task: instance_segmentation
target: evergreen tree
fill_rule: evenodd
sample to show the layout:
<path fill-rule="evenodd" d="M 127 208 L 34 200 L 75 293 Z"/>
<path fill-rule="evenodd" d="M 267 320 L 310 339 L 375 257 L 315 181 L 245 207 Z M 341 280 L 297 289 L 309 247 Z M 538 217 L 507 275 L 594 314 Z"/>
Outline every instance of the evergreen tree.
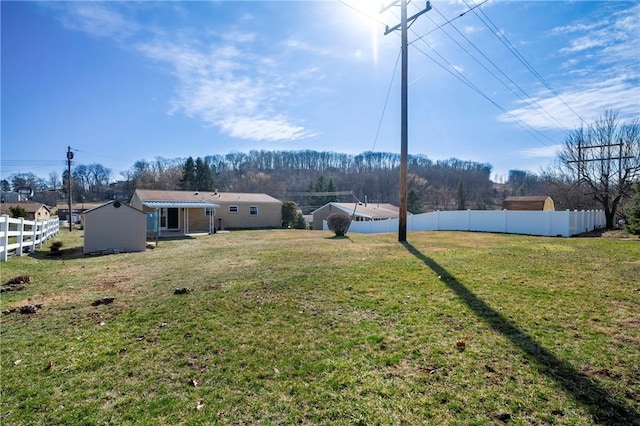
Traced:
<path fill-rule="evenodd" d="M 215 182 L 213 172 L 209 165 L 204 162 L 199 156 L 195 162 L 195 190 L 204 191 L 215 191 Z"/>
<path fill-rule="evenodd" d="M 294 223 L 297 211 L 297 206 L 295 202 L 291 201 L 284 201 L 282 205 L 282 224 L 283 228 L 292 227 Z"/>
<path fill-rule="evenodd" d="M 635 235 L 640 235 L 640 181 L 634 182 L 634 191 L 635 191 L 633 199 L 629 213 L 627 217 L 627 228 L 629 232 Z"/>
<path fill-rule="evenodd" d="M 13 206 L 9 207 L 9 210 L 12 218 L 28 218 L 28 213 L 23 207 L 15 205 L 17 206 Z"/>
<path fill-rule="evenodd" d="M 415 214 L 422 212 L 422 201 L 417 191 L 413 189 L 411 189 L 408 194 L 407 199 L 407 209 L 410 213 Z"/>
<path fill-rule="evenodd" d="M 332 178 L 330 178 L 326 188 L 326 192 L 335 192 L 337 191 Z M 339 198 L 335 195 L 330 195 L 326 197 L 326 201 L 327 200 L 325 204 L 329 202 L 337 202 Z"/>
<path fill-rule="evenodd" d="M 183 190 L 196 190 L 196 170 L 194 161 L 191 155 L 185 162 L 183 169 L 182 179 L 180 181 L 180 185 Z"/>

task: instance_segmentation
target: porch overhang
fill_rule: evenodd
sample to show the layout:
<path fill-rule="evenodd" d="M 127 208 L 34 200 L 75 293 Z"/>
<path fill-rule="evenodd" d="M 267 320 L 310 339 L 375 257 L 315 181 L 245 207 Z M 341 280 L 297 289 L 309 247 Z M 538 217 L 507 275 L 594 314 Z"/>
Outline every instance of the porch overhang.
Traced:
<path fill-rule="evenodd" d="M 220 205 L 203 201 L 168 201 L 144 201 L 141 203 L 145 206 L 156 210 L 172 208 L 183 209 L 184 213 L 183 218 L 183 225 L 184 235 L 189 234 L 189 209 L 204 209 L 202 210 L 212 209 L 214 213 L 213 215 L 209 216 L 209 233 L 215 233 L 215 228 L 214 217 L 216 209 L 220 208 Z M 158 230 L 157 235 L 159 238 L 161 231 L 160 222 L 160 218 L 158 214 Z"/>
<path fill-rule="evenodd" d="M 220 205 L 212 203 L 204 202 L 190 202 L 168 201 L 145 201 L 141 204 L 150 208 L 211 208 L 215 209 L 220 208 Z"/>

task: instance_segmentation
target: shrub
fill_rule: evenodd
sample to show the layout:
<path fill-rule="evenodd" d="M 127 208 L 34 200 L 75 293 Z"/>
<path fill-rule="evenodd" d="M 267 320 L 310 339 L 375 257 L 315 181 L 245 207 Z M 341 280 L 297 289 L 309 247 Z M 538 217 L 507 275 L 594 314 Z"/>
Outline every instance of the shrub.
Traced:
<path fill-rule="evenodd" d="M 635 192 L 631 207 L 627 216 L 627 228 L 630 233 L 636 235 L 640 235 L 640 181 L 634 183 L 634 188 Z"/>
<path fill-rule="evenodd" d="M 10 206 L 9 209 L 12 218 L 28 218 L 28 214 L 26 210 L 23 207 L 19 206 Z"/>
<path fill-rule="evenodd" d="M 349 227 L 351 222 L 351 218 L 347 214 L 341 213 L 335 213 L 328 216 L 327 221 L 328 229 L 334 232 L 337 237 L 341 237 L 345 235 Z"/>
<path fill-rule="evenodd" d="M 294 219 L 292 228 L 297 229 L 307 229 L 307 224 L 305 220 L 303 215 L 299 213 L 296 213 L 295 219 Z"/>

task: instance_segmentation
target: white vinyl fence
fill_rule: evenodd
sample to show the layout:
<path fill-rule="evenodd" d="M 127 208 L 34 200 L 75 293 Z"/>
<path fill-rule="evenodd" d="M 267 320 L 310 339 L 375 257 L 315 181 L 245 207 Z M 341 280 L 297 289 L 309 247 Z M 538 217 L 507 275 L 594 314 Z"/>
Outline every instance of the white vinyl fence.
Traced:
<path fill-rule="evenodd" d="M 0 216 L 0 261 L 7 261 L 9 254 L 13 252 L 19 256 L 26 250 L 33 251 L 36 247 L 41 248 L 43 243 L 59 232 L 59 219 L 55 218 L 44 221 L 30 221 L 23 218 L 10 218 L 7 214 Z"/>
<path fill-rule="evenodd" d="M 600 210 L 578 211 L 518 211 L 498 210 L 494 211 L 468 210 L 461 211 L 440 211 L 411 215 L 407 216 L 407 231 L 441 231 L 445 230 L 491 232 L 546 236 L 560 236 L 567 237 L 605 227 L 606 223 L 604 212 Z M 398 218 L 378 221 L 352 221 L 348 232 L 369 234 L 378 233 L 398 232 Z M 328 230 L 325 220 L 322 228 Z"/>

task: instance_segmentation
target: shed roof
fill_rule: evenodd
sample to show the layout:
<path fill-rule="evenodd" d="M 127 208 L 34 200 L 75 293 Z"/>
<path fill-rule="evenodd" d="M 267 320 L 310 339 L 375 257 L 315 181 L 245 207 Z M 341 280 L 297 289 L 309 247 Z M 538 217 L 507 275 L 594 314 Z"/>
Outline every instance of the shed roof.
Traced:
<path fill-rule="evenodd" d="M 90 214 L 94 211 L 113 204 L 117 203 L 120 204 L 116 207 L 118 208 L 124 206 L 142 214 L 146 215 L 146 213 L 134 207 L 124 203 L 122 203 L 116 200 L 114 200 L 105 203 L 101 205 L 90 209 L 84 212 L 85 215 Z"/>

